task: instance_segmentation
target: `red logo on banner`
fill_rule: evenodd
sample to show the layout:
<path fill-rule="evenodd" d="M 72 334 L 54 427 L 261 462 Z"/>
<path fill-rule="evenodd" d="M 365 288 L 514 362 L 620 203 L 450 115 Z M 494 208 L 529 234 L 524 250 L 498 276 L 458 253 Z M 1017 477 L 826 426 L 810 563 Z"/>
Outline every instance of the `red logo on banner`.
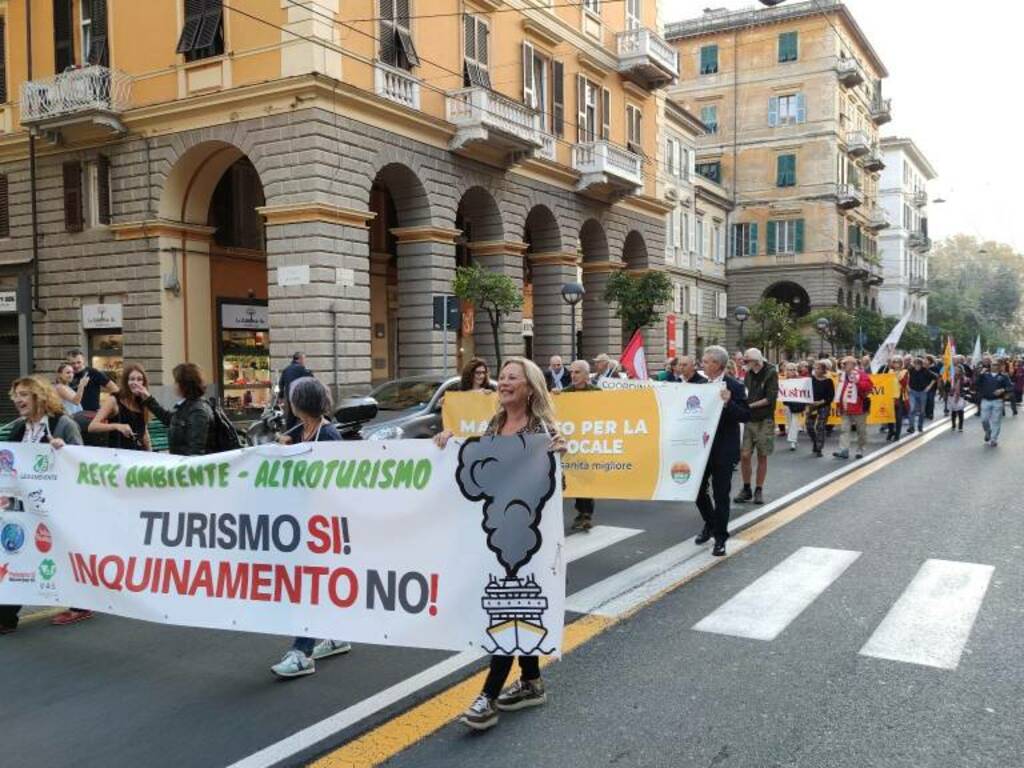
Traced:
<path fill-rule="evenodd" d="M 40 522 L 36 529 L 35 536 L 35 544 L 38 551 L 45 554 L 51 550 L 52 546 L 52 539 L 51 534 L 47 526 Z"/>

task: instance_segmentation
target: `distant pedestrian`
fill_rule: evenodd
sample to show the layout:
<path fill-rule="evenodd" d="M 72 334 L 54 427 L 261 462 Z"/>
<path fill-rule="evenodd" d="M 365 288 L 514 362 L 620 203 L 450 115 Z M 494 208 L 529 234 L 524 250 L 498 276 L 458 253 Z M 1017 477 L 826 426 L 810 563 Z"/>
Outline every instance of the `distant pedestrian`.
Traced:
<path fill-rule="evenodd" d="M 123 368 L 119 384 L 119 391 L 104 402 L 96 416 L 89 425 L 89 432 L 107 434 L 109 447 L 124 450 L 152 450 L 148 426 L 150 415 L 139 392 L 145 392 L 148 398 L 148 378 L 143 368 L 136 364 L 127 364 Z"/>
<path fill-rule="evenodd" d="M 659 381 L 678 382 L 678 378 L 676 373 L 676 369 L 678 361 L 678 357 L 671 357 L 666 360 L 664 369 L 654 376 L 654 380 Z"/>
<path fill-rule="evenodd" d="M 733 469 L 740 456 L 741 440 L 740 425 L 749 421 L 751 414 L 744 385 L 737 379 L 726 374 L 725 369 L 729 360 L 727 350 L 720 346 L 713 345 L 705 348 L 702 363 L 709 385 L 721 385 L 720 395 L 724 404 L 697 496 L 696 504 L 704 524 L 701 532 L 695 539 L 696 545 L 701 545 L 714 538 L 712 556 L 725 556 L 730 514 L 730 501 Z"/>
<path fill-rule="evenodd" d="M 803 421 L 806 403 L 783 402 L 786 423 L 785 424 L 787 441 L 790 451 L 796 451 L 800 429 L 802 419 Z M 788 379 L 795 378 L 800 378 L 797 364 L 791 362 L 784 365 L 784 378 Z"/>
<path fill-rule="evenodd" d="M 549 361 L 549 367 L 544 373 L 547 386 L 549 391 L 556 392 L 560 391 L 569 385 L 571 381 L 570 371 L 564 365 L 561 357 L 557 355 L 552 355 Z"/>
<path fill-rule="evenodd" d="M 600 388 L 590 383 L 590 375 L 589 364 L 584 360 L 578 360 L 572 362 L 569 368 L 571 379 L 571 384 L 563 390 L 561 394 L 600 391 Z M 593 526 L 593 518 L 595 510 L 595 501 L 590 498 L 576 498 L 574 504 L 577 514 L 571 525 L 571 530 L 589 532 Z"/>
<path fill-rule="evenodd" d="M 1012 388 L 1012 383 L 1007 375 L 1003 371 L 1002 362 L 990 362 L 982 364 L 982 371 L 976 378 L 976 390 L 980 403 L 980 407 L 985 443 L 997 448 L 1001 432 L 1001 424 L 1003 416 L 1003 398 Z"/>
<path fill-rule="evenodd" d="M 889 425 L 887 442 L 898 442 L 902 436 L 903 423 L 909 412 L 909 372 L 903 368 L 903 361 L 901 357 L 895 356 L 890 360 L 889 365 L 890 372 L 895 378 L 897 388 L 894 400 L 894 422 Z"/>
<path fill-rule="evenodd" d="M 942 363 L 935 356 L 928 354 L 925 359 L 925 365 L 934 377 L 935 385 L 927 391 L 925 409 L 925 417 L 929 420 L 934 420 L 934 409 L 936 398 L 938 394 L 942 379 Z"/>
<path fill-rule="evenodd" d="M 964 395 L 965 376 L 961 365 L 953 364 L 946 396 L 946 408 L 951 420 L 951 432 L 963 432 L 964 417 L 967 401 Z"/>
<path fill-rule="evenodd" d="M 909 380 L 910 418 L 911 422 L 908 430 L 909 434 L 922 431 L 926 414 L 927 402 L 930 393 L 934 391 L 937 383 L 937 378 L 933 371 L 925 365 L 925 359 L 917 356 L 913 361 L 913 367 L 909 373 Z"/>
<path fill-rule="evenodd" d="M 678 358 L 676 366 L 676 375 L 679 380 L 684 383 L 697 384 L 707 383 L 707 378 L 698 371 L 694 358 L 689 355 L 683 355 Z"/>
<path fill-rule="evenodd" d="M 750 413 L 749 420 L 743 431 L 741 458 L 741 472 L 743 488 L 735 500 L 738 504 L 752 501 L 756 504 L 763 504 L 763 486 L 767 475 L 768 457 L 774 452 L 774 415 L 778 394 L 778 374 L 776 368 L 765 361 L 761 352 L 754 347 L 744 353 L 746 397 Z M 756 486 L 752 492 L 752 457 L 756 450 L 757 455 Z"/>
<path fill-rule="evenodd" d="M 325 386 L 313 377 L 304 377 L 291 382 L 288 390 L 291 410 L 298 418 L 298 423 L 292 431 L 281 436 L 279 442 L 290 444 L 317 442 L 339 441 L 343 438 L 327 417 L 331 410 L 331 397 Z M 309 637 L 295 637 L 292 645 L 279 662 L 271 667 L 272 672 L 283 679 L 310 675 L 314 673 L 316 660 L 347 653 L 352 649 L 347 641 L 328 639 L 317 640 Z"/>
<path fill-rule="evenodd" d="M 284 368 L 280 376 L 278 386 L 278 399 L 284 412 L 286 424 L 285 425 L 286 431 L 292 429 L 298 422 L 298 418 L 291 413 L 288 392 L 291 383 L 301 378 L 312 377 L 313 373 L 306 367 L 306 357 L 303 351 L 295 351 L 292 356 L 290 364 Z"/>
<path fill-rule="evenodd" d="M 843 359 L 843 368 L 836 391 L 835 400 L 842 416 L 839 451 L 833 453 L 834 458 L 848 459 L 850 455 L 851 435 L 856 430 L 857 447 L 855 458 L 862 458 L 867 446 L 867 399 L 870 395 L 873 386 L 869 374 L 858 367 L 858 362 L 855 357 L 849 356 Z"/>
<path fill-rule="evenodd" d="M 827 424 L 835 394 L 835 386 L 829 374 L 828 360 L 819 360 L 814 364 L 812 379 L 812 391 L 813 401 L 807 409 L 806 422 L 806 429 L 812 440 L 812 454 L 819 458 L 823 457 Z"/>
<path fill-rule="evenodd" d="M 490 380 L 488 365 L 483 359 L 473 357 L 464 365 L 458 389 L 463 392 L 477 391 L 482 392 L 493 392 L 494 388 Z"/>
<path fill-rule="evenodd" d="M 204 399 L 206 386 L 201 369 L 195 363 L 183 363 L 176 366 L 172 372 L 176 397 L 180 398 L 172 411 L 165 410 L 144 386 L 136 390 L 145 407 L 157 419 L 167 427 L 168 447 L 170 453 L 176 455 L 203 455 L 207 453 L 209 436 L 212 427 L 213 413 L 210 406 Z"/>
<path fill-rule="evenodd" d="M 87 365 L 84 354 L 81 350 L 75 349 L 67 352 L 67 361 L 74 369 L 74 377 L 70 383 L 70 388 L 77 392 L 79 386 L 83 386 L 83 392 L 80 400 L 81 410 L 72 415 L 78 425 L 86 445 L 101 446 L 106 445 L 102 437 L 94 433 L 88 433 L 88 426 L 100 408 L 101 393 L 116 394 L 119 388 L 105 373 Z"/>
<path fill-rule="evenodd" d="M 72 383 L 75 378 L 74 369 L 70 363 L 64 362 L 58 366 L 54 388 L 61 399 L 64 412 L 67 416 L 72 416 L 82 411 L 81 401 L 90 380 L 87 374 L 79 378 L 77 387 L 72 388 Z"/>

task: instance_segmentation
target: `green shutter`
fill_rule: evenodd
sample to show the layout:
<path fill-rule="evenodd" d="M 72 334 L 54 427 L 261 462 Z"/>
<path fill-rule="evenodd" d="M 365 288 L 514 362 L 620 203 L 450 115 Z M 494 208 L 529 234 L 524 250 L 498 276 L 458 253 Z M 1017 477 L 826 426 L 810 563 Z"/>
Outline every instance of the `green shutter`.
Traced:
<path fill-rule="evenodd" d="M 774 127 L 778 125 L 779 117 L 779 97 L 773 96 L 769 98 L 768 115 L 768 120 L 769 126 Z"/>
<path fill-rule="evenodd" d="M 795 253 L 804 253 L 804 219 L 798 219 L 795 224 Z"/>
<path fill-rule="evenodd" d="M 751 223 L 749 226 L 749 238 L 748 255 L 753 256 L 758 256 L 758 223 Z"/>
<path fill-rule="evenodd" d="M 776 234 L 778 222 L 776 221 L 768 221 L 767 225 L 766 236 L 767 243 L 766 250 L 767 255 L 774 255 L 776 252 Z"/>
<path fill-rule="evenodd" d="M 718 45 L 709 45 L 701 48 L 700 55 L 700 74 L 712 74 L 718 71 Z"/>
<path fill-rule="evenodd" d="M 786 185 L 786 155 L 779 155 L 777 158 L 777 171 L 776 186 L 781 187 Z"/>
<path fill-rule="evenodd" d="M 779 155 L 777 158 L 777 176 L 776 185 L 780 187 L 791 186 L 795 186 L 796 182 L 796 160 L 795 155 Z"/>
<path fill-rule="evenodd" d="M 785 62 L 796 61 L 798 57 L 798 32 L 787 32 L 779 35 L 778 42 L 778 62 Z"/>

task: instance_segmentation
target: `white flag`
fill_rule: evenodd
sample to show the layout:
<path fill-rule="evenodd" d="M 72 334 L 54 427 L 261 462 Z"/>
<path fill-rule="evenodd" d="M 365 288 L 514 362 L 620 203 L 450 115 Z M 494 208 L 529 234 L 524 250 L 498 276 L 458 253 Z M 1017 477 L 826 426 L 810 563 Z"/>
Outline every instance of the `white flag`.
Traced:
<path fill-rule="evenodd" d="M 910 319 L 911 313 L 909 310 L 904 316 L 894 327 L 876 352 L 871 361 L 871 373 L 878 373 L 888 362 L 890 357 L 897 347 L 899 341 Z"/>
<path fill-rule="evenodd" d="M 971 359 L 971 364 L 972 368 L 976 367 L 982 360 L 982 352 L 980 334 L 976 338 L 976 340 Z"/>

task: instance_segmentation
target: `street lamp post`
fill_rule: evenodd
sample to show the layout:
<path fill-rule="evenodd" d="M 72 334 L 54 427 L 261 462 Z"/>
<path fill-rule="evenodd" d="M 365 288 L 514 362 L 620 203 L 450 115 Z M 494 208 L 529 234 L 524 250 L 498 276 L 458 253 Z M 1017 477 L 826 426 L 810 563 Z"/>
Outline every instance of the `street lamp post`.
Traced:
<path fill-rule="evenodd" d="M 570 306 L 571 322 L 571 342 L 570 347 L 571 357 L 571 361 L 577 360 L 576 339 L 576 306 L 581 302 L 586 291 L 581 283 L 565 283 L 561 289 L 561 296 L 564 302 Z"/>
<path fill-rule="evenodd" d="M 750 314 L 749 310 L 746 306 L 740 305 L 735 308 L 734 313 L 734 317 L 738 322 L 740 326 L 739 332 L 740 338 L 739 345 L 741 349 L 745 347 L 744 324 L 749 318 Z"/>
<path fill-rule="evenodd" d="M 817 320 L 815 324 L 820 336 L 819 342 L 819 358 L 824 355 L 824 342 L 825 336 L 828 332 L 830 327 L 830 323 L 828 319 L 824 317 L 822 317 Z"/>

